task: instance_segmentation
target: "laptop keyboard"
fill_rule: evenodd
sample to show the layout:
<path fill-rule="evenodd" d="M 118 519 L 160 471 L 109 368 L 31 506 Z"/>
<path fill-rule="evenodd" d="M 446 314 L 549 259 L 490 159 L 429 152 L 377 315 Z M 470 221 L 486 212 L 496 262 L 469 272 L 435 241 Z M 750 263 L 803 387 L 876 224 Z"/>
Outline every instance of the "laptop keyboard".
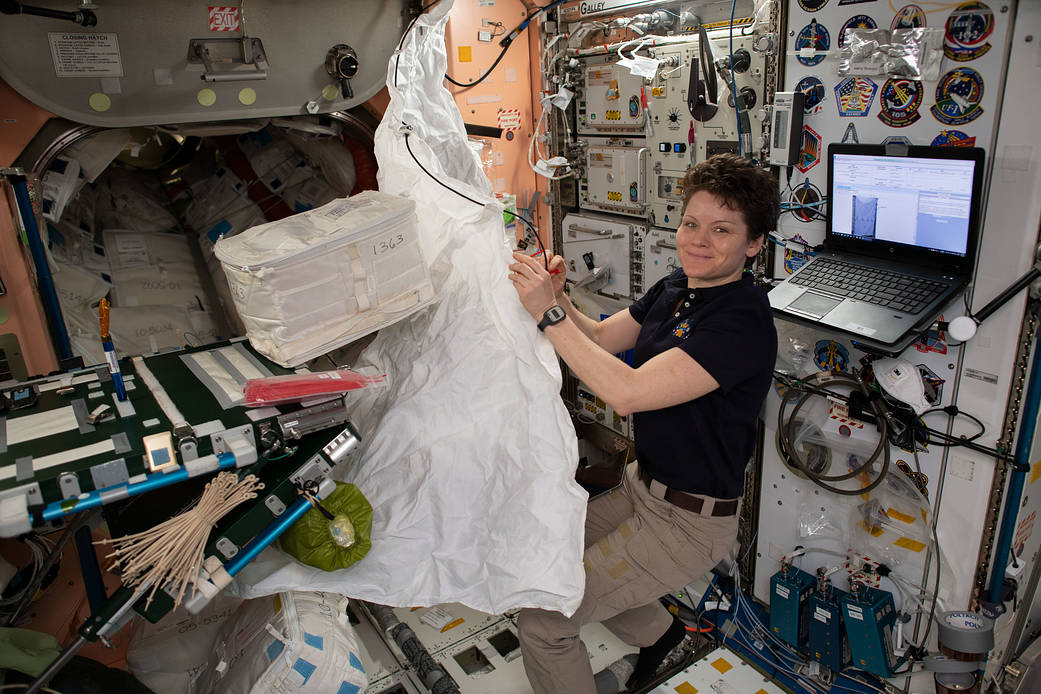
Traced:
<path fill-rule="evenodd" d="M 794 284 L 821 290 L 893 309 L 910 313 L 917 313 L 939 296 L 950 284 L 892 271 L 852 264 L 828 258 L 818 258 L 790 281 Z"/>

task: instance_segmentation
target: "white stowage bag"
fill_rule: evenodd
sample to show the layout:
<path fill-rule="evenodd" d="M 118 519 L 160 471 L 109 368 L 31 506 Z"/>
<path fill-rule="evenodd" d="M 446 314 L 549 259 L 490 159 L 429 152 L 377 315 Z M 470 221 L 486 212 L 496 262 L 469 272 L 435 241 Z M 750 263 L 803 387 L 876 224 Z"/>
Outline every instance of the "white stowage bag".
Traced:
<path fill-rule="evenodd" d="M 357 694 L 367 689 L 368 681 L 361 658 L 358 638 L 346 615 L 347 597 L 328 593 L 284 592 L 277 595 L 244 602 L 222 625 L 209 651 L 208 661 L 200 669 L 191 689 L 192 694 L 270 694 L 277 691 L 286 694 Z"/>
<path fill-rule="evenodd" d="M 214 652 L 214 642 L 224 624 L 234 615 L 242 600 L 219 593 L 199 614 L 191 614 L 182 605 L 154 624 L 140 618 L 132 623 L 126 657 L 128 671 L 156 694 L 192 694 L 197 691 L 194 687 L 195 682 L 203 673 Z"/>
<path fill-rule="evenodd" d="M 582 557 L 586 494 L 574 480 L 578 450 L 573 426 L 559 395 L 561 377 L 556 354 L 521 305 L 507 276 L 510 253 L 504 239 L 503 216 L 479 161 L 467 143 L 461 114 L 442 83 L 446 65 L 444 26 L 451 3 L 446 1 L 418 19 L 399 56 L 390 60 L 388 82 L 392 99 L 375 138 L 382 191 L 415 199 L 423 254 L 429 260 L 439 300 L 414 315 L 381 330 L 361 358 L 388 375 L 389 387 L 355 392 L 348 403 L 363 442 L 339 477 L 358 486 L 373 506 L 372 548 L 366 557 L 347 569 L 331 572 L 305 567 L 270 547 L 238 575 L 237 590 L 250 597 L 285 590 L 327 590 L 393 607 L 458 602 L 491 614 L 528 605 L 572 614 L 581 600 L 584 584 Z M 400 127 L 403 121 L 413 128 L 406 144 L 437 181 L 422 171 L 409 153 Z M 446 189 L 438 181 L 480 202 L 484 208 Z"/>

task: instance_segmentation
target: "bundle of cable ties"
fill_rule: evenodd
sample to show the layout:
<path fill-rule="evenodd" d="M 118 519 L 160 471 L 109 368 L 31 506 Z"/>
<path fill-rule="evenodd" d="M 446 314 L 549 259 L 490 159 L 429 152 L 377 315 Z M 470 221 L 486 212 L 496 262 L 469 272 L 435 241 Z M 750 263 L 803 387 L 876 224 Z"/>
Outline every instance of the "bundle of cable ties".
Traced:
<path fill-rule="evenodd" d="M 265 488 L 255 475 L 249 475 L 240 480 L 232 472 L 221 472 L 208 483 L 195 507 L 147 530 L 117 538 L 100 540 L 94 544 L 111 544 L 116 549 L 105 557 L 114 559 L 108 570 L 119 566 L 124 584 L 129 587 L 152 585 L 146 605 L 150 604 L 158 588 L 165 588 L 175 600 L 175 607 L 180 605 L 189 584 L 196 580 L 203 563 L 205 547 L 212 527 L 239 504 L 257 497 L 257 491 Z"/>

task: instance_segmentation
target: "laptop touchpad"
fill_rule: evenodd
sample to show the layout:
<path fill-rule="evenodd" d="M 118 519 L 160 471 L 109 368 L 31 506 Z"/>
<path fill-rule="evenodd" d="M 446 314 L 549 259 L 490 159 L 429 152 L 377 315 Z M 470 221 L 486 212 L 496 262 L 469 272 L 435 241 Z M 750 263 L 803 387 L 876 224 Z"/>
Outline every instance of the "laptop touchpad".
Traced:
<path fill-rule="evenodd" d="M 842 300 L 807 291 L 786 307 L 788 308 L 817 318 L 821 318 L 843 301 Z"/>

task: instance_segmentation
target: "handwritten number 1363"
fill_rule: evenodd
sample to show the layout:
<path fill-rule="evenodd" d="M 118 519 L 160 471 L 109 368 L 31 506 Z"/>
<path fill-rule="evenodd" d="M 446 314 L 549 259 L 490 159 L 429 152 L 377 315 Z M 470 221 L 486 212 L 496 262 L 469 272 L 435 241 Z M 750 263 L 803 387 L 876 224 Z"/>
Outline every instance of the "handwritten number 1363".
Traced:
<path fill-rule="evenodd" d="M 402 234 L 398 234 L 391 237 L 382 239 L 373 245 L 373 249 L 374 255 L 380 255 L 393 249 L 404 242 L 405 240 Z"/>

